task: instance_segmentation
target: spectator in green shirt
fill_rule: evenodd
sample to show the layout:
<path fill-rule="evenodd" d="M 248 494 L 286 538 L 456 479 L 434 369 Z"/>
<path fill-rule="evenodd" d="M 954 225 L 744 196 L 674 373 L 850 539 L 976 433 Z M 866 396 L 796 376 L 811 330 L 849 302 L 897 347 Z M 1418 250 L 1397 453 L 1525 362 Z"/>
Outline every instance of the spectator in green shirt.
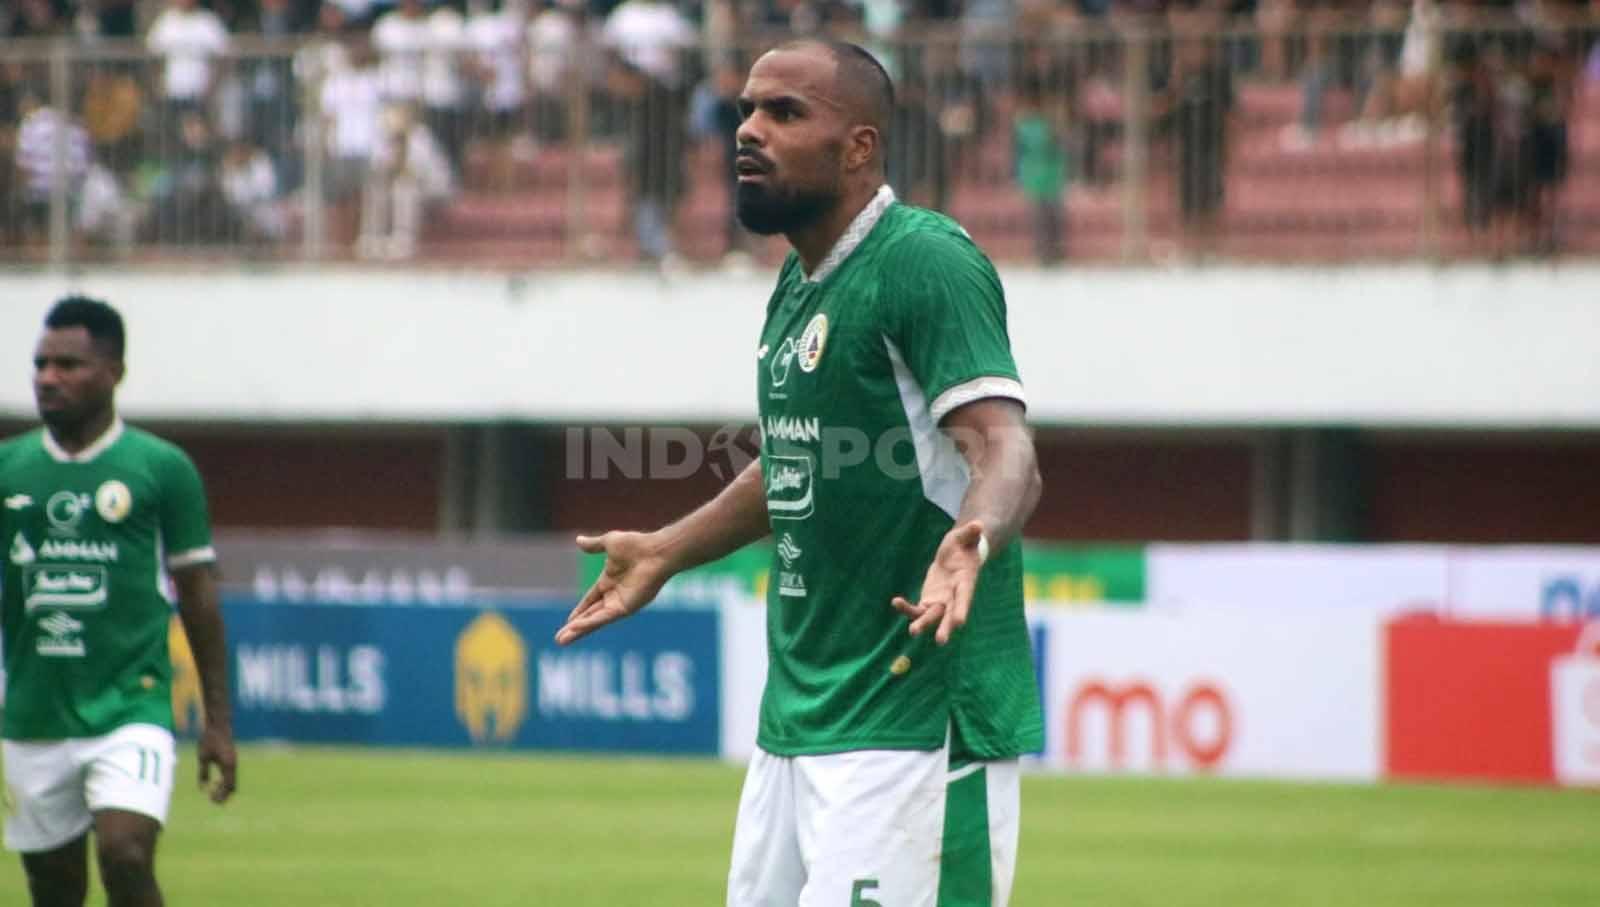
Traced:
<path fill-rule="evenodd" d="M 1020 86 L 1013 130 L 1015 167 L 1018 185 L 1029 205 L 1037 256 L 1042 264 L 1053 265 L 1062 260 L 1065 228 L 1065 189 L 1070 178 L 1071 160 L 1066 139 L 1064 104 L 1051 92 L 1047 92 L 1042 78 L 1029 76 Z"/>

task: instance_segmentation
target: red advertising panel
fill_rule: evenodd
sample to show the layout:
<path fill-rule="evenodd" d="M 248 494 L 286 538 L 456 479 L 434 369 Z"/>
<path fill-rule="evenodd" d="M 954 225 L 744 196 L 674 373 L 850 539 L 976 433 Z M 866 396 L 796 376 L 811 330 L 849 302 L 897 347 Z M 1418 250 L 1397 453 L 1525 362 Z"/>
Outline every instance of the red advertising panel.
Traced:
<path fill-rule="evenodd" d="M 1386 774 L 1394 778 L 1471 778 L 1549 783 L 1559 781 L 1555 754 L 1558 740 L 1585 732 L 1584 723 L 1598 717 L 1563 705 L 1569 697 L 1552 693 L 1568 675 L 1581 678 L 1568 667 L 1585 656 L 1577 651 L 1580 628 L 1574 625 L 1453 621 L 1419 615 L 1389 622 L 1384 629 Z M 1581 780 L 1564 771 L 1567 781 Z"/>

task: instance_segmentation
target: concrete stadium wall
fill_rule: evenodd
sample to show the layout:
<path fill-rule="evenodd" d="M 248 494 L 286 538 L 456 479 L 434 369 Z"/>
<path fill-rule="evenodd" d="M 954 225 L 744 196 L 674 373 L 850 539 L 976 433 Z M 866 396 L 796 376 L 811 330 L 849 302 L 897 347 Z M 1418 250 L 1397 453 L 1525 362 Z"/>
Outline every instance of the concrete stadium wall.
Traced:
<path fill-rule="evenodd" d="M 707 421 L 749 419 L 753 412 L 753 351 L 772 274 L 736 277 L 715 273 L 665 280 L 653 274 L 544 272 L 515 275 L 293 267 L 271 270 L 0 272 L 0 352 L 26 363 L 46 305 L 67 290 L 101 295 L 119 304 L 130 320 L 130 372 L 121 401 L 135 418 L 215 421 Z M 1592 351 L 1600 314 L 1600 265 L 1552 267 L 1422 267 L 1006 271 L 1011 331 L 1037 423 L 1145 426 L 1354 424 L 1376 426 L 1600 427 L 1600 360 Z M 29 388 L 19 375 L 0 385 L 0 417 L 25 418 L 33 412 Z"/>

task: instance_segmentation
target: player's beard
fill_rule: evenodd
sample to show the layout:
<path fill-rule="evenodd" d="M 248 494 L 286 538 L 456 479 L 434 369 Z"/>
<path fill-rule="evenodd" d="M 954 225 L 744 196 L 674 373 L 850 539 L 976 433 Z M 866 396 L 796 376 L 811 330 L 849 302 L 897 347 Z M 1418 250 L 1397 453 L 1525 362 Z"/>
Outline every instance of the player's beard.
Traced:
<path fill-rule="evenodd" d="M 747 229 L 759 235 L 771 235 L 799 230 L 816 222 L 838 201 L 837 193 L 814 189 L 795 189 L 776 186 L 769 182 L 742 182 L 737 185 L 736 200 L 736 212 L 739 222 Z"/>

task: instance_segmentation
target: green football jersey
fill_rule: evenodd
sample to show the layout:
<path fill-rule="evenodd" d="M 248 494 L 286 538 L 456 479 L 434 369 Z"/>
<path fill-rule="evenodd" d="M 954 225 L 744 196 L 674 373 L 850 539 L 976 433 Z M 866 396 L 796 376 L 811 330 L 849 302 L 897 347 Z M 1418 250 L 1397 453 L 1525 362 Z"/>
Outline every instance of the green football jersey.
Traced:
<path fill-rule="evenodd" d="M 968 402 L 993 397 L 1024 398 L 1009 344 L 1002 287 L 992 265 L 957 223 L 937 213 L 900 204 L 886 187 L 857 219 L 809 280 L 791 253 L 769 303 L 757 357 L 762 464 L 775 551 L 767 599 L 769 671 L 760 714 L 758 745 L 776 755 L 799 755 L 862 749 L 937 749 L 949 736 L 955 756 L 1005 759 L 1042 747 L 1042 719 L 1023 604 L 1020 544 L 994 551 L 981 573 L 968 623 L 945 648 L 933 643 L 933 633 L 909 637 L 909 621 L 889 604 L 896 594 L 915 601 L 941 538 L 951 529 L 970 481 L 967 463 L 938 425 L 946 413 Z"/>
<path fill-rule="evenodd" d="M 0 589 L 0 629 L 3 633 L 7 691 L 2 735 L 9 740 L 46 740 L 98 736 L 134 722 L 172 727 L 168 641 L 172 607 L 164 591 L 165 571 L 214 561 L 203 483 L 190 459 L 175 446 L 117 421 L 102 439 L 75 456 L 64 452 L 43 428 L 0 443 L 0 535 L 6 554 Z"/>

